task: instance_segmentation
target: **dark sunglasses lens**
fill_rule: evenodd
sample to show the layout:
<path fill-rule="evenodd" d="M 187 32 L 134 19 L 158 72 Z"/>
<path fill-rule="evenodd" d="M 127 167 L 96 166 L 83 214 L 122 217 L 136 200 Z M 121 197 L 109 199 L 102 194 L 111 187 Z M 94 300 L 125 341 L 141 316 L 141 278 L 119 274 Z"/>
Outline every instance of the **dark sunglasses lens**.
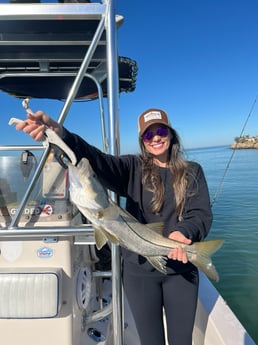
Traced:
<path fill-rule="evenodd" d="M 161 128 L 157 128 L 156 133 L 158 135 L 162 137 L 166 137 L 168 134 L 168 128 L 166 127 L 159 127 Z"/>
<path fill-rule="evenodd" d="M 160 127 L 156 129 L 155 132 L 150 130 L 147 130 L 143 135 L 143 140 L 144 142 L 148 142 L 152 140 L 152 138 L 156 135 L 163 137 L 166 137 L 168 134 L 168 128 L 166 127 Z"/>
<path fill-rule="evenodd" d="M 143 140 L 146 142 L 150 141 L 153 137 L 154 135 L 153 131 L 149 130 L 147 130 L 143 135 Z"/>

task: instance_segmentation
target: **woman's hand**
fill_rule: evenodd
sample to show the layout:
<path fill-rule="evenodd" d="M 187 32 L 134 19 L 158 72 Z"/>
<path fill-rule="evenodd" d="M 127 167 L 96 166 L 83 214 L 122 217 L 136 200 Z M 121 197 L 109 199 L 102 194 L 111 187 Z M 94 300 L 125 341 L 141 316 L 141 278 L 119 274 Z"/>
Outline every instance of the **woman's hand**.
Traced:
<path fill-rule="evenodd" d="M 168 254 L 168 258 L 173 260 L 177 260 L 183 262 L 181 263 L 186 263 L 188 262 L 188 258 L 186 253 L 183 249 L 183 248 L 179 246 L 179 247 L 174 249 Z M 180 231 L 173 231 L 175 232 L 171 232 L 168 237 L 173 240 L 176 241 L 180 242 L 184 244 L 190 245 L 192 241 L 184 236 Z"/>
<path fill-rule="evenodd" d="M 46 126 L 50 128 L 54 131 L 61 137 L 62 137 L 63 131 L 63 127 L 57 122 L 51 118 L 46 114 L 42 111 L 37 111 L 37 112 L 33 114 L 27 113 L 27 119 L 16 124 L 16 130 L 21 130 L 25 133 L 29 134 L 34 140 L 38 141 L 42 141 L 44 138 L 44 131 Z"/>

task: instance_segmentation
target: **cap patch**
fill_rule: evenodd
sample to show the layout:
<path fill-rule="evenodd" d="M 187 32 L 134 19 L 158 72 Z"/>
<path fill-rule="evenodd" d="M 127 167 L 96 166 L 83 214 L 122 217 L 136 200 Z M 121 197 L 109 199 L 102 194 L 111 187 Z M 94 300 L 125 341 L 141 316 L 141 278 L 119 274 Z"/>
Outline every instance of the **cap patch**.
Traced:
<path fill-rule="evenodd" d="M 158 111 L 152 111 L 150 112 L 145 114 L 144 117 L 144 122 L 146 122 L 156 119 L 162 119 L 162 114 Z"/>

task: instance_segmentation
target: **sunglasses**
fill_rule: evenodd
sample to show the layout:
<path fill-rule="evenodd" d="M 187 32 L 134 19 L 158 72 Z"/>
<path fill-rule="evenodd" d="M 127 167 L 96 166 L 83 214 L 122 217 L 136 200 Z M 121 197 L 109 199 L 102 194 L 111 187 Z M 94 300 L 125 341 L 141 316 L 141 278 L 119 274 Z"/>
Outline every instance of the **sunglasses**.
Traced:
<path fill-rule="evenodd" d="M 166 137 L 168 135 L 169 129 L 166 127 L 159 127 L 154 130 L 155 131 L 151 130 L 146 130 L 142 136 L 143 141 L 146 142 L 150 142 L 153 138 L 156 134 L 157 135 L 161 137 Z"/>

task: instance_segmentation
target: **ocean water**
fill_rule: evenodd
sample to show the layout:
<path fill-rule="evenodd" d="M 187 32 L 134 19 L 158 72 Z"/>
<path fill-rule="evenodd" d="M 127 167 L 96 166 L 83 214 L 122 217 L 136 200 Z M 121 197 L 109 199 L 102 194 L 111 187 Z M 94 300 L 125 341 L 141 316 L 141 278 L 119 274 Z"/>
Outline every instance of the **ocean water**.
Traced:
<path fill-rule="evenodd" d="M 198 161 L 202 166 L 206 176 L 211 198 L 214 221 L 208 238 L 224 238 L 225 242 L 222 247 L 213 257 L 214 263 L 219 273 L 220 281 L 214 285 L 249 333 L 256 343 L 258 343 L 258 177 L 258 150 L 249 149 L 232 151 L 229 147 L 217 147 L 187 150 L 187 158 L 193 160 Z"/>

